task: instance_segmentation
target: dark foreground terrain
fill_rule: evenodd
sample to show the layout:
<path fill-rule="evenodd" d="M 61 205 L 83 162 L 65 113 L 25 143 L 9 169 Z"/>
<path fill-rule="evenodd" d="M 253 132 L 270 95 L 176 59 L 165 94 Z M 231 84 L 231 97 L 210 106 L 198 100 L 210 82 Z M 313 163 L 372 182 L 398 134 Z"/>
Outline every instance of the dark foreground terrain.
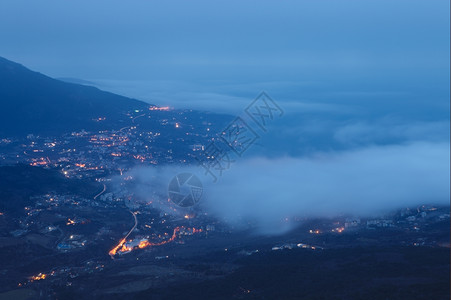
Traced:
<path fill-rule="evenodd" d="M 132 299 L 323 299 L 449 299 L 449 267 L 446 263 L 449 259 L 449 249 L 394 247 L 356 247 L 358 248 L 322 250 L 314 252 L 302 249 L 286 250 L 248 257 L 237 262 L 241 266 L 231 274 L 219 279 L 209 281 L 176 285 L 169 288 L 151 289 L 137 294 Z"/>
<path fill-rule="evenodd" d="M 1 168 L 0 219 L 0 299 L 248 299 L 450 299 L 449 207 L 422 206 L 403 210 L 375 219 L 362 219 L 343 216 L 332 219 L 298 219 L 290 232 L 276 236 L 256 235 L 253 227 L 238 230 L 195 211 L 188 218 L 166 215 L 151 207 L 134 208 L 137 223 L 134 227 L 131 208 L 126 205 L 127 201 L 104 196 L 97 196 L 102 189 L 102 184 L 84 179 L 66 178 L 58 171 L 20 165 Z M 110 258 L 109 252 L 131 228 L 135 229 L 128 239 L 138 241 L 144 238 L 152 243 L 167 241 L 175 228 L 180 226 L 187 228 L 197 228 L 197 232 L 186 230 L 178 231 L 171 242 L 120 253 Z"/>

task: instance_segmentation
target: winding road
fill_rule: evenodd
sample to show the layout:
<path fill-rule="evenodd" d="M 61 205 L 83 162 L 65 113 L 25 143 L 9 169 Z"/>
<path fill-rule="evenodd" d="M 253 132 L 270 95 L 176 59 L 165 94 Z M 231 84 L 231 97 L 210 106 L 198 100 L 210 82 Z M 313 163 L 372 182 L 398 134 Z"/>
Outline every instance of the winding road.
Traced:
<path fill-rule="evenodd" d="M 95 199 L 106 191 L 106 186 L 107 185 L 103 184 L 103 190 L 95 196 L 94 197 L 93 199 L 95 200 Z"/>
<path fill-rule="evenodd" d="M 126 240 L 128 237 L 133 231 L 137 226 L 138 225 L 138 221 L 135 213 L 131 211 L 128 211 L 133 215 L 135 223 L 131 230 L 130 230 L 124 238 Z"/>
<path fill-rule="evenodd" d="M 126 243 L 127 239 L 129 236 L 137 226 L 138 225 L 138 221 L 135 213 L 131 211 L 128 211 L 133 215 L 134 219 L 134 225 L 126 235 L 123 239 L 121 239 L 117 246 L 114 247 L 109 253 L 110 256 L 113 260 L 115 255 L 118 249 L 119 249 Z"/>

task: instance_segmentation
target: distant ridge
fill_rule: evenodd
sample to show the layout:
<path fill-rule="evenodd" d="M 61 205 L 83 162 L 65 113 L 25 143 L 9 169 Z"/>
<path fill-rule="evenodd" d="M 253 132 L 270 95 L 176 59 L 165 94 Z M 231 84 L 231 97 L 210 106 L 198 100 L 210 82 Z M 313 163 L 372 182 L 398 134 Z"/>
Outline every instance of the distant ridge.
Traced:
<path fill-rule="evenodd" d="M 59 77 L 61 78 L 56 78 L 54 79 L 69 83 L 78 84 L 82 85 L 95 86 L 95 83 L 93 82 L 81 79 L 68 77 Z"/>
<path fill-rule="evenodd" d="M 19 64 L 0 57 L 0 137 L 19 136 L 31 133 L 38 134 L 55 134 L 82 129 L 91 130 L 110 129 L 119 127 L 126 118 L 126 112 L 137 109 L 145 109 L 150 105 L 144 102 L 100 90 L 96 87 L 65 82 L 51 78 L 40 73 L 32 71 Z M 93 120 L 103 116 L 106 120 L 100 123 Z"/>

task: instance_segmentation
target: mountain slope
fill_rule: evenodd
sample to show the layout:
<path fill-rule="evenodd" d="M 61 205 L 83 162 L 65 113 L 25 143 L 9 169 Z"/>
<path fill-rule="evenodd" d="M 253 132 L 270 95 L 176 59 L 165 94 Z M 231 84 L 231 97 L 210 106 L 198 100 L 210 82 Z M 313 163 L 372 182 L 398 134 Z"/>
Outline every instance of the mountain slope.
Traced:
<path fill-rule="evenodd" d="M 30 70 L 21 65 L 0 57 L 0 136 L 6 136 L 25 135 L 29 133 L 46 134 L 56 134 L 69 131 L 82 129 L 91 130 L 109 129 L 119 127 L 122 120 L 126 119 L 126 112 L 135 109 L 145 109 L 149 105 L 143 102 L 103 91 L 93 87 L 60 81 Z M 104 116 L 106 121 L 98 122 L 93 120 Z"/>

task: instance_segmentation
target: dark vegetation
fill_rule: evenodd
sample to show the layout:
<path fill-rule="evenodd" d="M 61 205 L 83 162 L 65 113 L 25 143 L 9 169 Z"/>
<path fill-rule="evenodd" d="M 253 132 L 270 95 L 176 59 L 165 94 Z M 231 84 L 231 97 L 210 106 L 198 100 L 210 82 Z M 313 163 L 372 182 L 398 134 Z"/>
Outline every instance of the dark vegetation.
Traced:
<path fill-rule="evenodd" d="M 33 204 L 31 197 L 47 193 L 52 191 L 62 194 L 74 194 L 90 198 L 97 192 L 101 190 L 101 185 L 97 183 L 87 180 L 69 179 L 64 177 L 58 169 L 45 169 L 38 167 L 34 167 L 26 165 L 15 165 L 13 166 L 4 166 L 0 167 L 0 210 L 12 215 L 23 214 L 24 207 Z"/>
<path fill-rule="evenodd" d="M 133 299 L 450 299 L 449 284 L 450 280 L 449 269 L 449 248 L 415 247 L 392 246 L 394 247 L 359 247 L 314 251 L 299 249 L 278 251 L 246 257 L 240 261 L 241 268 L 226 277 L 216 280 L 185 284 L 163 289 L 152 289 L 136 295 Z"/>

